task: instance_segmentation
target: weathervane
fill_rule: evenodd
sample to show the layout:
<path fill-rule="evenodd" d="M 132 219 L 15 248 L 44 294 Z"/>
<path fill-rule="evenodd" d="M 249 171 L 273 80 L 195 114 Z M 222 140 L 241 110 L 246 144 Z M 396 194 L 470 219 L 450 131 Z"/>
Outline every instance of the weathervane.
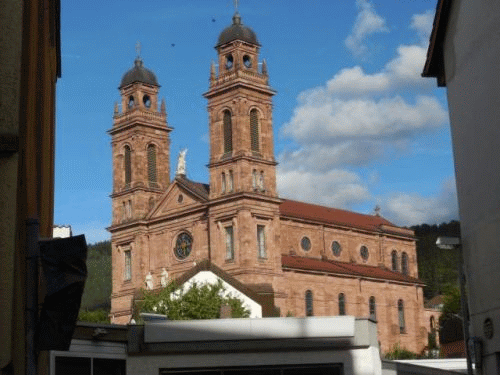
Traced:
<path fill-rule="evenodd" d="M 137 41 L 136 46 L 135 44 L 135 48 L 137 55 L 137 57 L 140 58 L 141 52 L 141 46 L 142 48 L 140 41 Z"/>

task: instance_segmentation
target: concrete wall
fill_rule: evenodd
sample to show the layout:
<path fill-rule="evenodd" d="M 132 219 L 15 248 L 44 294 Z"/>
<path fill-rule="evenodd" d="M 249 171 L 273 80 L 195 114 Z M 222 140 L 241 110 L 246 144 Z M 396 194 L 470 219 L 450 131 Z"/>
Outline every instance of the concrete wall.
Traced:
<path fill-rule="evenodd" d="M 500 253 L 498 241 L 500 230 L 500 100 L 499 90 L 500 74 L 498 57 L 500 53 L 500 3 L 495 1 L 478 0 L 474 1 L 454 1 L 452 7 L 444 45 L 445 69 L 454 153 L 461 225 L 462 240 L 468 285 L 469 305 L 471 314 L 472 334 L 481 338 L 484 344 L 485 361 L 493 364 L 495 360 L 493 353 L 500 352 L 500 295 L 496 286 L 500 285 Z M 494 336 L 490 339 L 484 334 L 483 325 L 488 317 L 493 322 Z"/>

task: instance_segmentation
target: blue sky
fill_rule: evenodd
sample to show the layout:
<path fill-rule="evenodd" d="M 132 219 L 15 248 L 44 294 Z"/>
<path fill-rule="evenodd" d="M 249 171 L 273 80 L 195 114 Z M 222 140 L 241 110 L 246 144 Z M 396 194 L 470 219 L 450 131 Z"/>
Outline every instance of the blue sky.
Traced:
<path fill-rule="evenodd" d="M 279 162 L 277 181 L 280 196 L 367 213 L 379 204 L 382 216 L 399 225 L 442 222 L 458 218 L 453 162 L 445 90 L 436 88 L 436 80 L 420 77 L 425 59 L 436 0 L 333 1 L 329 0 L 240 0 L 239 9 L 243 22 L 257 33 L 261 46 L 260 57 L 267 60 L 271 86 L 276 90 L 273 115 L 276 156 Z M 55 223 L 72 225 L 74 234 L 84 233 L 89 243 L 109 239 L 109 233 L 105 229 L 111 222 L 112 169 L 110 138 L 106 131 L 111 128 L 114 103 L 120 99 L 118 87 L 123 74 L 133 66 L 136 42 L 140 40 L 144 65 L 155 72 L 161 87 L 160 96 L 166 99 L 169 125 L 175 128 L 171 135 L 171 162 L 173 171 L 179 150 L 187 147 L 187 174 L 190 179 L 207 183 L 208 133 L 206 102 L 201 94 L 207 90 L 210 62 L 216 59 L 215 43 L 220 32 L 230 24 L 234 9 L 232 0 L 66 1 L 62 0 L 62 76 L 57 85 Z"/>

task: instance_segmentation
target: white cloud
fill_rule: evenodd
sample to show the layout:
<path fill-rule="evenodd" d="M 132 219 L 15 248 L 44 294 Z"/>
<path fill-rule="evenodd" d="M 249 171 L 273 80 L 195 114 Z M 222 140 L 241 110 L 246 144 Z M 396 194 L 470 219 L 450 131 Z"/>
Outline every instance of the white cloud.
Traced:
<path fill-rule="evenodd" d="M 429 223 L 429 224 L 445 222 L 458 218 L 458 207 L 455 181 L 452 177 L 443 182 L 439 193 L 435 196 L 425 197 L 416 193 L 411 194 L 407 193 L 397 193 L 385 199 L 382 205 L 382 215 L 396 224 L 408 226 L 424 223 Z"/>
<path fill-rule="evenodd" d="M 425 96 L 417 97 L 414 104 L 407 103 L 401 97 L 397 96 L 393 98 L 383 98 L 379 100 L 369 99 L 361 99 L 343 100 L 332 98 L 327 99 L 318 106 L 315 101 L 308 101 L 295 109 L 293 117 L 282 129 L 283 134 L 292 138 L 301 143 L 312 143 L 329 144 L 336 143 L 344 139 L 375 140 L 386 138 L 396 139 L 405 137 L 426 128 L 433 128 L 443 125 L 447 118 L 447 113 L 436 98 Z"/>
<path fill-rule="evenodd" d="M 280 166 L 277 175 L 277 180 L 280 197 L 324 205 L 342 208 L 347 208 L 355 204 L 365 201 L 370 198 L 370 194 L 358 175 L 352 172 L 341 170 L 331 170 L 324 173 L 310 172 L 301 172 L 294 170 L 286 170 L 286 166 Z"/>
<path fill-rule="evenodd" d="M 423 43 L 429 42 L 429 37 L 432 30 L 434 17 L 434 10 L 429 10 L 424 13 L 413 15 L 411 21 L 410 28 L 417 31 Z"/>
<path fill-rule="evenodd" d="M 367 73 L 360 65 L 340 70 L 323 86 L 313 88 L 300 93 L 298 103 L 291 118 L 280 130 L 282 135 L 295 141 L 293 148 L 284 150 L 279 156 L 278 187 L 281 196 L 314 203 L 348 209 L 360 204 L 368 206 L 378 204 L 382 205 L 382 215 L 399 225 L 441 222 L 457 218 L 457 204 L 454 180 L 450 179 L 444 183 L 439 193 L 433 196 L 423 196 L 417 193 L 395 192 L 389 196 L 373 195 L 370 190 L 382 191 L 380 172 L 376 169 L 362 171 L 353 167 L 367 166 L 375 160 L 389 160 L 413 149 L 417 138 L 446 124 L 448 120 L 448 113 L 439 100 L 431 94 L 435 84 L 421 77 L 421 73 L 426 57 L 426 40 L 432 26 L 433 12 L 412 16 L 410 28 L 416 32 L 420 42 L 412 45 L 399 44 L 395 56 L 377 72 Z M 363 39 L 375 32 L 386 31 L 385 21 L 375 13 L 370 3 L 358 0 L 359 14 L 351 34 L 346 41 L 357 52 L 364 50 Z"/>
<path fill-rule="evenodd" d="M 372 4 L 365 0 L 357 0 L 356 4 L 358 8 L 358 14 L 354 25 L 350 35 L 345 39 L 345 43 L 348 49 L 356 56 L 360 56 L 366 53 L 368 49 L 364 43 L 366 38 L 374 33 L 387 32 L 389 31 L 384 18 L 377 14 Z"/>

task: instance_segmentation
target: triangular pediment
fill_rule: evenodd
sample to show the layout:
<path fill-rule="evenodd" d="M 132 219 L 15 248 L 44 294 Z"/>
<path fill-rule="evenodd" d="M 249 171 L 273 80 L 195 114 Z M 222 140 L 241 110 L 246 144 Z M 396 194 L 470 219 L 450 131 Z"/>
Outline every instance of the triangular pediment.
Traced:
<path fill-rule="evenodd" d="M 146 219 L 152 219 L 162 217 L 175 215 L 179 213 L 196 209 L 204 206 L 208 199 L 208 190 L 204 191 L 206 189 L 205 185 L 193 182 L 186 179 L 180 179 L 176 178 L 170 185 L 151 210 Z"/>

